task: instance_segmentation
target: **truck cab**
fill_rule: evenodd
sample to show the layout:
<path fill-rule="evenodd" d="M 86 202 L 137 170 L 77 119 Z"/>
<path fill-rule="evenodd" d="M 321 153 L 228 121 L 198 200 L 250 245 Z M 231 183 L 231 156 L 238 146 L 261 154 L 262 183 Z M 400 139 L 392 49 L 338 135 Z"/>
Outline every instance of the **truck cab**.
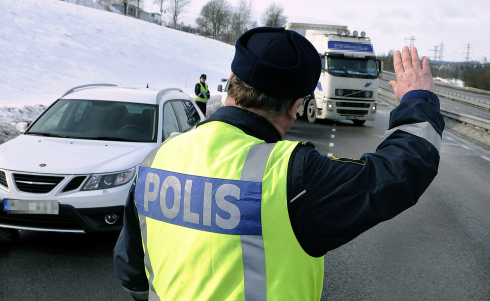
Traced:
<path fill-rule="evenodd" d="M 322 69 L 319 81 L 312 97 L 307 97 L 300 106 L 298 110 L 298 116 L 308 118 L 309 122 L 314 122 L 318 119 L 343 120 L 351 120 L 357 125 L 362 125 L 367 120 L 375 120 L 377 106 L 378 80 L 382 71 L 382 63 L 376 57 L 370 39 L 366 37 L 363 31 L 360 35 L 356 30 L 351 34 L 346 26 L 295 23 L 287 23 L 284 28 L 294 30 L 303 35 L 315 46 L 321 58 Z"/>

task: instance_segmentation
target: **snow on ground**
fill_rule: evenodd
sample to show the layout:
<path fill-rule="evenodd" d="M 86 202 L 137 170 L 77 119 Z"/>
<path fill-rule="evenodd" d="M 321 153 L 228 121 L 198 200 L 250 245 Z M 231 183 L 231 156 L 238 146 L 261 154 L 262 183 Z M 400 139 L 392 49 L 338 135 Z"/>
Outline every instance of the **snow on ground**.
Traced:
<path fill-rule="evenodd" d="M 234 47 L 214 40 L 178 31 L 114 13 L 73 4 L 57 0 L 0 0 L 0 143 L 12 138 L 15 123 L 22 121 L 31 122 L 46 107 L 72 87 L 92 83 L 112 83 L 125 87 L 145 88 L 148 84 L 151 89 L 160 89 L 177 86 L 190 95 L 194 95 L 193 88 L 202 73 L 207 74 L 207 81 L 212 95 L 218 96 L 216 89 L 222 78 L 229 76 L 231 63 L 234 53 Z M 75 3 L 91 0 L 68 0 Z M 208 108 L 213 106 L 214 101 L 210 101 Z"/>
<path fill-rule="evenodd" d="M 442 83 L 456 86 L 460 87 L 464 87 L 464 82 L 460 80 L 456 79 L 446 79 L 438 77 L 435 77 L 434 80 L 437 83 Z"/>

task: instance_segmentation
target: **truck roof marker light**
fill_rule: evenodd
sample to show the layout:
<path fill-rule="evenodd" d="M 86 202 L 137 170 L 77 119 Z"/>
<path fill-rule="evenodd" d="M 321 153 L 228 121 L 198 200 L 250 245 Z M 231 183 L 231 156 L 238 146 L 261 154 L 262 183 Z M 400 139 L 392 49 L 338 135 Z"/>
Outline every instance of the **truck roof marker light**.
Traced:
<path fill-rule="evenodd" d="M 354 31 L 353 34 L 354 37 L 357 37 L 358 35 L 358 31 Z"/>
<path fill-rule="evenodd" d="M 345 36 L 349 36 L 350 35 L 350 31 L 349 30 L 345 30 Z"/>
<path fill-rule="evenodd" d="M 366 35 L 366 34 L 363 30 L 361 33 L 361 37 L 363 37 L 363 39 Z"/>
<path fill-rule="evenodd" d="M 342 33 L 342 29 L 338 29 L 337 32 L 338 35 L 341 35 Z"/>

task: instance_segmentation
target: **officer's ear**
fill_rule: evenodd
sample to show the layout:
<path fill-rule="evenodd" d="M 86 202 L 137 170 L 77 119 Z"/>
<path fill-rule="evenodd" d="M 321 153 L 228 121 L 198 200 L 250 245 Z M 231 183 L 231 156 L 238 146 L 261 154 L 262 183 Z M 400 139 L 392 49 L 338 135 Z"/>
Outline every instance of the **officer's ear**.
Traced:
<path fill-rule="evenodd" d="M 287 116 L 292 119 L 295 120 L 296 120 L 297 116 L 296 113 L 299 106 L 302 100 L 302 98 L 298 98 L 293 104 L 286 112 Z"/>

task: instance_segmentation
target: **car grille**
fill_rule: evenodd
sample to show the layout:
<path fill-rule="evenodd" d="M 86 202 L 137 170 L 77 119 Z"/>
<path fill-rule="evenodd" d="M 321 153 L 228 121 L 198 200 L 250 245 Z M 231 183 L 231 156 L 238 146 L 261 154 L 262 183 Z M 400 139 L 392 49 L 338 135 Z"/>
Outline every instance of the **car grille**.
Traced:
<path fill-rule="evenodd" d="M 6 175 L 4 171 L 0 171 L 0 184 L 6 187 L 8 187 L 8 184 L 6 179 Z"/>
<path fill-rule="evenodd" d="M 370 106 L 370 104 L 368 103 L 360 103 L 342 102 L 336 102 L 336 106 L 339 107 L 350 107 L 365 108 L 369 108 Z"/>
<path fill-rule="evenodd" d="M 66 192 L 74 190 L 78 188 L 83 182 L 86 178 L 86 176 L 76 176 L 78 177 L 74 177 L 65 187 L 62 191 L 62 192 Z"/>
<path fill-rule="evenodd" d="M 25 174 L 18 174 L 14 173 L 13 175 L 15 183 L 18 189 L 23 192 L 34 193 L 47 193 L 53 190 L 64 178 L 59 176 L 48 176 Z"/>
<path fill-rule="evenodd" d="M 345 115 L 364 115 L 368 114 L 368 110 L 357 110 L 341 109 L 337 109 L 337 113 Z"/>
<path fill-rule="evenodd" d="M 372 91 L 364 90 L 344 89 L 335 89 L 335 95 L 338 96 L 344 97 L 361 98 L 371 98 L 373 97 L 373 93 Z M 340 90 L 342 90 L 342 93 L 339 93 Z M 366 92 L 368 92 L 368 95 L 366 95 Z"/>

